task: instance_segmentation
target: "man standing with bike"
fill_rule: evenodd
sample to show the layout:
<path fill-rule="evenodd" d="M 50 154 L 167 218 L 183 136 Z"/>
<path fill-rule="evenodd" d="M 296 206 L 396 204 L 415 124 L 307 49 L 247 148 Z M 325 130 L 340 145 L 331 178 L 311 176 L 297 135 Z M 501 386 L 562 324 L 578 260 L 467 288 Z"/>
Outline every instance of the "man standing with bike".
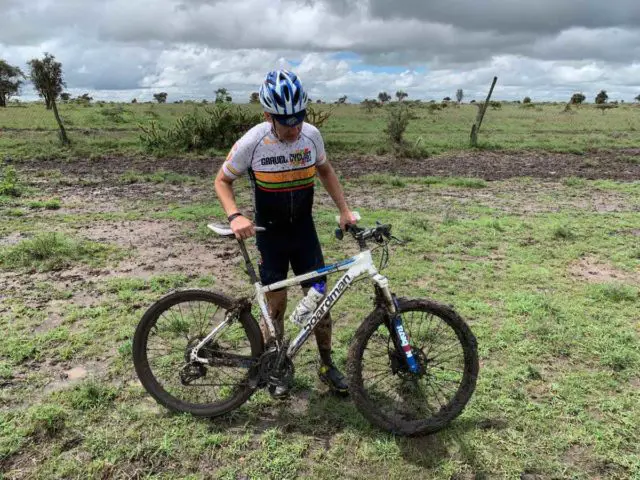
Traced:
<path fill-rule="evenodd" d="M 215 180 L 215 190 L 236 238 L 245 239 L 257 234 L 256 243 L 260 253 L 259 270 L 262 284 L 266 285 L 286 279 L 290 265 L 295 275 L 300 275 L 325 267 L 324 260 L 312 216 L 315 176 L 318 176 L 340 212 L 340 225 L 343 230 L 346 224 L 354 224 L 358 221 L 348 207 L 339 181 L 325 154 L 323 139 L 318 129 L 304 121 L 308 98 L 298 77 L 290 71 L 281 70 L 268 73 L 260 89 L 259 95 L 266 121 L 254 127 L 235 143 Z M 348 389 L 343 376 L 331 359 L 332 322 L 328 313 L 314 330 L 321 360 L 319 376 L 335 394 L 347 395 Z M 245 173 L 249 175 L 254 191 L 255 224 L 238 210 L 233 191 L 233 181 Z M 286 289 L 267 293 L 269 314 L 273 318 L 278 337 L 282 338 L 287 300 Z M 278 387 L 271 393 L 278 398 L 288 395 L 288 387 Z M 261 325 L 264 338 L 269 339 L 268 329 L 262 320 Z M 301 284 L 305 293 L 317 280 Z M 254 225 L 265 227 L 267 231 L 255 233 Z"/>

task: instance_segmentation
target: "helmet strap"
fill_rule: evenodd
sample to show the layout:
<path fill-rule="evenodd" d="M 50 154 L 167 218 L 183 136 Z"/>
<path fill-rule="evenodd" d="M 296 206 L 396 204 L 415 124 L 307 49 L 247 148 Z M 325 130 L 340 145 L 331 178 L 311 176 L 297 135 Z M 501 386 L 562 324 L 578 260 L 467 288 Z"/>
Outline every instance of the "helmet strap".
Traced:
<path fill-rule="evenodd" d="M 273 135 L 280 141 L 282 141 L 279 137 L 277 133 L 277 131 L 275 125 L 275 121 L 273 117 L 271 115 L 272 131 Z"/>

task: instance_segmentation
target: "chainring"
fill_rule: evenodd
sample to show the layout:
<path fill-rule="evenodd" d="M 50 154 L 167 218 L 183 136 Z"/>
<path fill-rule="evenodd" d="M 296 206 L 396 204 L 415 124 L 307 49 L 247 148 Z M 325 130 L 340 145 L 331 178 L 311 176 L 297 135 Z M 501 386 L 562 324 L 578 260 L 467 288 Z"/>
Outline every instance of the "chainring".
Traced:
<path fill-rule="evenodd" d="M 270 349 L 262 354 L 258 362 L 257 369 L 257 386 L 260 388 L 288 384 L 293 381 L 294 371 L 294 366 L 291 360 L 285 356 L 281 365 L 278 369 L 276 366 L 278 361 L 278 351 L 274 349 Z"/>

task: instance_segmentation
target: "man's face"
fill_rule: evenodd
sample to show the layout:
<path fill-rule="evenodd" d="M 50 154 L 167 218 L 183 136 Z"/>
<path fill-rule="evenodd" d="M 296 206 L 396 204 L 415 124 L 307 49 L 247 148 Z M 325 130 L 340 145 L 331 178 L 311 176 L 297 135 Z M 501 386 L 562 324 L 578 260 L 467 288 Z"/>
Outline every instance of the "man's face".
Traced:
<path fill-rule="evenodd" d="M 275 130 L 276 134 L 281 141 L 289 142 L 293 142 L 297 140 L 300 134 L 302 128 L 303 122 L 300 122 L 298 125 L 292 126 L 283 125 L 276 120 L 269 114 L 265 113 L 267 120 L 273 123 Z"/>

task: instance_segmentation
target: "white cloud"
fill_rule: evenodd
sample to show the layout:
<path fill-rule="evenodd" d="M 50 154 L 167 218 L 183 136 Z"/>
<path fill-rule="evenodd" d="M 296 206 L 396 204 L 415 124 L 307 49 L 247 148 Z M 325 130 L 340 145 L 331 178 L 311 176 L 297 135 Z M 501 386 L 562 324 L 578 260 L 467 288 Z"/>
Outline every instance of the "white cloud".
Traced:
<path fill-rule="evenodd" d="M 266 4 L 259 0 L 234 1 L 230 0 L 33 0 L 29 2 L 1 0 L 5 19 L 0 34 L 0 58 L 23 67 L 27 60 L 51 51 L 62 62 L 70 90 L 90 91 L 101 97 L 120 95 L 151 98 L 153 91 L 166 90 L 171 98 L 211 98 L 216 88 L 227 87 L 238 101 L 246 99 L 258 86 L 267 70 L 287 65 L 299 73 L 313 97 L 333 100 L 346 93 L 352 101 L 374 96 L 380 91 L 406 90 L 412 98 L 440 98 L 453 95 L 458 87 L 466 90 L 468 99 L 483 95 L 494 75 L 499 76 L 496 97 L 519 98 L 526 94 L 542 99 L 563 98 L 576 88 L 592 94 L 603 88 L 630 99 L 636 96 L 640 83 L 638 62 L 640 58 L 640 5 L 634 0 L 605 4 L 591 0 L 580 0 L 570 8 L 563 2 L 544 0 L 535 5 L 519 0 L 491 0 L 485 3 L 468 0 L 444 0 L 386 3 L 375 0 L 278 0 Z M 334 55 L 339 52 L 351 52 L 343 58 Z M 385 72 L 384 66 L 393 66 L 393 73 Z"/>

